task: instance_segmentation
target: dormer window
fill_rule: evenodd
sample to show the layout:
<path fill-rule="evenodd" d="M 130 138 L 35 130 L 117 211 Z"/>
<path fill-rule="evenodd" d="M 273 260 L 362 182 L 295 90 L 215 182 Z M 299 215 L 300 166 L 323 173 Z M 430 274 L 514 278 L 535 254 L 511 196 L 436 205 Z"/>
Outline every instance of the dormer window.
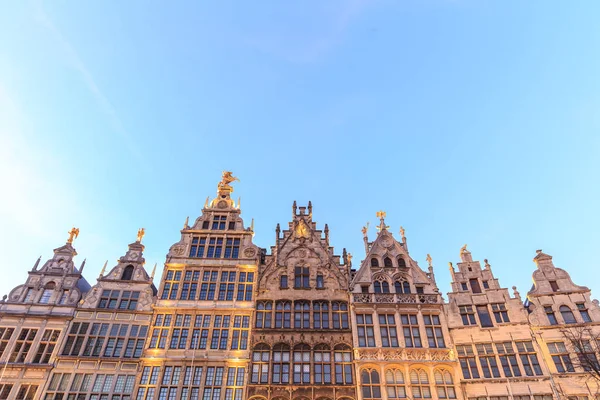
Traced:
<path fill-rule="evenodd" d="M 406 264 L 405 260 L 401 257 L 398 257 L 397 261 L 398 263 L 398 267 L 401 268 L 406 268 Z"/>
<path fill-rule="evenodd" d="M 555 292 L 559 291 L 559 289 L 558 285 L 556 281 L 549 281 L 552 291 Z"/>
<path fill-rule="evenodd" d="M 121 280 L 131 280 L 133 275 L 134 268 L 133 265 L 128 265 L 124 270 L 122 275 Z"/>
<path fill-rule="evenodd" d="M 295 282 L 294 288 L 297 289 L 301 288 L 302 289 L 310 288 L 309 279 L 310 275 L 309 274 L 309 268 L 307 267 L 295 267 Z"/>
<path fill-rule="evenodd" d="M 389 257 L 385 257 L 384 260 L 384 267 L 391 268 L 393 267 L 392 261 Z"/>
<path fill-rule="evenodd" d="M 479 283 L 478 279 L 471 279 L 469 280 L 470 284 L 472 293 L 482 293 Z"/>
<path fill-rule="evenodd" d="M 55 284 L 54 282 L 51 282 L 47 283 L 43 290 L 42 295 L 39 300 L 40 305 L 41 304 L 48 304 L 48 303 L 53 292 L 55 288 Z"/>
<path fill-rule="evenodd" d="M 209 229 L 209 221 L 203 221 L 202 225 L 202 229 Z"/>
<path fill-rule="evenodd" d="M 379 267 L 379 264 L 378 259 L 373 257 L 372 259 L 371 257 L 371 267 Z"/>
<path fill-rule="evenodd" d="M 216 215 L 213 217 L 213 221 L 211 229 L 214 230 L 225 230 L 226 222 L 227 217 L 224 215 Z"/>

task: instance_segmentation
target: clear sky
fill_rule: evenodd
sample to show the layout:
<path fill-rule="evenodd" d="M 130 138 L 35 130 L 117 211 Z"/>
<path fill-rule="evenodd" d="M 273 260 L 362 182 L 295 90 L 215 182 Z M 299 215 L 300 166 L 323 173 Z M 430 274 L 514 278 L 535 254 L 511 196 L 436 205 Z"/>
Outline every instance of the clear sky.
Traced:
<path fill-rule="evenodd" d="M 177 241 L 186 216 L 196 219 L 208 195 L 213 196 L 222 170 L 232 170 L 242 181 L 235 184 L 234 197 L 240 196 L 246 225 L 255 217 L 256 243 L 263 248 L 273 245 L 276 223 L 288 226 L 293 199 L 301 205 L 313 200 L 315 221 L 330 226 L 331 243 L 340 255 L 344 246 L 354 255 L 355 267 L 364 256 L 360 227 L 371 220 L 370 238 L 375 236 L 376 210 L 388 211 L 386 221 L 396 235 L 401 225 L 405 227 L 411 256 L 426 270 L 426 253 L 431 254 L 441 292 L 450 291 L 447 261 L 458 262 L 460 247 L 467 242 L 475 260 L 487 258 L 504 288 L 517 285 L 523 297 L 530 286 L 536 248 L 554 256 L 555 265 L 569 270 L 574 281 L 600 293 L 597 258 L 600 155 L 600 1 L 486 1 L 480 0 L 322 1 L 169 1 L 103 1 L 2 2 L 0 9 L 0 250 L 2 256 L 0 297 L 22 282 L 40 254 L 44 262 L 66 239 L 69 228 L 79 226 L 78 261 L 88 258 L 84 274 L 92 285 L 106 259 L 112 267 L 144 226 L 147 268 L 163 263 L 169 246 Z"/>

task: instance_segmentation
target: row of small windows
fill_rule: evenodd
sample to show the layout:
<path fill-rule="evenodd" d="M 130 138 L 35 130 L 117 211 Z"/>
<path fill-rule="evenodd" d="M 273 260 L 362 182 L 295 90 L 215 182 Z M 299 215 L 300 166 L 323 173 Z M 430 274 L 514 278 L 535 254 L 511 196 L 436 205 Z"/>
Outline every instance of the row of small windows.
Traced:
<path fill-rule="evenodd" d="M 464 291 L 468 291 L 470 285 L 471 292 L 477 294 L 482 292 L 481 285 L 480 287 L 479 281 L 477 278 L 473 278 L 468 280 L 470 281 L 468 282 L 461 282 L 461 289 Z M 489 289 L 489 282 L 486 280 L 482 280 L 482 284 L 484 289 Z"/>
<path fill-rule="evenodd" d="M 41 293 L 37 299 L 37 303 L 42 304 L 49 304 L 53 293 L 55 292 L 56 286 L 55 282 L 52 281 L 45 284 L 43 289 L 42 289 Z M 34 302 L 37 293 L 39 292 L 32 288 L 27 288 L 23 301 L 23 302 L 27 303 Z M 59 299 L 54 300 L 56 304 L 62 305 L 67 303 L 69 292 L 68 290 L 61 290 Z"/>
<path fill-rule="evenodd" d="M 294 268 L 294 289 L 311 289 L 310 280 L 310 271 L 309 267 L 298 266 Z M 324 276 L 321 274 L 316 274 L 315 287 L 318 289 L 324 289 Z M 280 289 L 288 289 L 288 276 L 285 274 L 280 276 Z"/>
<path fill-rule="evenodd" d="M 278 301 L 274 303 L 269 301 L 261 301 L 257 303 L 255 328 L 288 328 L 313 329 L 349 329 L 348 304 L 344 302 L 330 302 L 323 300 L 310 302 L 310 301 L 299 300 L 292 303 L 291 301 Z"/>
<path fill-rule="evenodd" d="M 13 395 L 15 400 L 33 400 L 35 397 L 39 385 L 21 384 L 17 392 Z M 13 387 L 13 383 L 0 383 L 0 400 L 4 400 L 8 399 Z"/>
<path fill-rule="evenodd" d="M 521 377 L 524 370 L 525 376 L 537 376 L 542 375 L 542 370 L 536 353 L 534 349 L 532 341 L 520 341 L 514 343 L 510 342 L 488 343 L 483 343 L 475 344 L 476 354 L 474 353 L 472 345 L 457 345 L 456 348 L 464 379 L 476 379 L 480 378 L 482 373 L 484 378 L 497 378 L 501 377 L 501 369 L 505 378 L 514 377 Z"/>
<path fill-rule="evenodd" d="M 411 292 L 410 283 L 405 280 L 396 280 L 394 283 L 394 293 L 401 294 L 410 294 Z M 373 288 L 375 293 L 390 293 L 390 285 L 387 280 L 382 279 L 376 280 L 373 284 Z M 423 287 L 417 287 L 417 293 L 423 293 Z M 367 289 L 367 293 L 368 291 L 368 287 L 364 287 Z"/>
<path fill-rule="evenodd" d="M 71 326 L 61 354 L 65 356 L 104 357 L 137 358 L 141 357 L 148 331 L 148 326 L 144 325 L 114 324 L 102 323 L 73 322 Z"/>
<path fill-rule="evenodd" d="M 380 343 L 377 343 L 375 332 L 375 326 L 373 322 L 373 315 L 369 314 L 357 314 L 356 316 L 359 347 L 401 347 L 400 339 L 404 340 L 403 346 L 419 348 L 424 347 L 417 316 L 416 314 L 400 314 L 400 323 L 401 335 L 398 334 L 398 327 L 395 314 L 377 314 Z M 446 347 L 440 319 L 439 315 L 423 315 L 428 348 L 442 348 Z"/>
<path fill-rule="evenodd" d="M 587 372 L 592 372 L 600 370 L 600 364 L 597 355 L 600 351 L 600 341 L 583 340 L 579 340 L 578 343 L 574 343 L 573 353 L 576 355 L 577 359 L 576 365 Z M 556 368 L 557 372 L 561 373 L 568 372 L 575 372 L 575 368 L 570 355 L 571 354 L 563 342 L 553 342 L 547 344 L 551 356 Z M 591 343 L 595 341 L 595 348 Z"/>
<path fill-rule="evenodd" d="M 125 310 L 136 310 L 140 292 L 138 291 L 103 290 L 98 306 L 98 308 L 114 309 Z"/>
<path fill-rule="evenodd" d="M 510 322 L 508 312 L 504 303 L 494 303 L 490 305 L 485 304 L 476 306 L 470 305 L 459 306 L 459 310 L 463 325 L 467 326 L 472 325 L 477 325 L 475 314 L 476 312 L 481 327 L 493 327 L 492 314 L 493 314 L 496 323 L 499 324 Z M 490 306 L 492 313 L 490 313 Z"/>
<path fill-rule="evenodd" d="M 67 394 L 69 399 L 84 400 L 89 394 L 89 400 L 102 400 L 110 398 L 112 400 L 129 400 L 135 384 L 135 375 L 87 374 L 78 373 L 74 374 L 70 373 L 54 373 L 51 379 L 45 395 L 44 400 L 59 400 L 66 399 Z"/>
<path fill-rule="evenodd" d="M 24 328 L 20 330 L 11 349 L 8 348 L 8 345 L 15 332 L 15 328 L 0 328 L 0 357 L 1 359 L 5 352 L 10 351 L 8 362 L 13 363 L 24 363 L 45 364 L 49 363 L 52 354 L 57 343 L 58 338 L 60 335 L 60 330 L 46 329 L 42 331 L 37 329 Z M 42 332 L 37 348 L 34 353 L 31 351 L 38 332 Z"/>
<path fill-rule="evenodd" d="M 369 400 L 382 399 L 382 391 L 385 391 L 388 399 L 398 399 L 411 398 L 413 399 L 432 398 L 432 389 L 430 383 L 428 374 L 422 369 L 414 369 L 410 371 L 410 379 L 408 383 L 405 379 L 404 374 L 398 369 L 391 369 L 385 371 L 385 382 L 381 382 L 378 370 L 364 368 L 361 372 L 361 390 L 363 400 Z M 434 381 L 438 399 L 456 399 L 456 393 L 451 372 L 443 369 L 438 369 L 434 371 Z"/>
<path fill-rule="evenodd" d="M 352 351 L 349 345 L 338 345 L 331 349 L 327 344 L 317 344 L 312 348 L 306 344 L 298 344 L 291 348 L 286 343 L 275 344 L 272 349 L 267 344 L 259 344 L 254 347 L 252 354 L 252 366 L 250 382 L 257 384 L 287 384 L 291 383 L 298 384 L 329 384 L 348 385 L 353 383 L 352 366 Z"/>
<path fill-rule="evenodd" d="M 168 270 L 165 279 L 162 292 L 160 298 L 173 300 L 177 299 L 184 300 L 209 300 L 230 301 L 234 300 L 241 301 L 252 301 L 253 286 L 255 274 L 251 272 L 224 271 L 208 270 L 202 271 L 196 270 L 181 272 L 183 271 Z"/>
<path fill-rule="evenodd" d="M 212 221 L 206 220 L 202 222 L 202 229 L 206 230 L 210 228 L 212 230 L 226 230 L 226 226 L 228 230 L 235 230 L 236 225 L 236 221 L 230 221 L 227 223 L 227 215 L 214 215 Z"/>
<path fill-rule="evenodd" d="M 564 305 L 559 306 L 559 311 L 563 320 L 565 324 L 574 324 L 578 323 L 577 319 L 572 311 L 569 306 Z M 592 322 L 592 321 L 585 303 L 576 303 L 576 307 L 579 312 L 582 322 L 587 323 Z M 552 306 L 544 306 L 544 311 L 549 321 L 550 325 L 556 325 L 559 323 L 553 310 Z"/>
<path fill-rule="evenodd" d="M 189 256 L 193 258 L 214 258 L 237 259 L 239 258 L 240 238 L 204 237 L 195 237 L 192 238 Z"/>
<path fill-rule="evenodd" d="M 394 264 L 391 258 L 386 256 L 383 260 L 383 266 L 386 268 L 393 268 Z M 396 258 L 397 266 L 399 268 L 406 268 L 406 261 L 400 256 Z M 371 261 L 371 267 L 378 267 L 380 266 L 379 259 L 372 256 Z"/>

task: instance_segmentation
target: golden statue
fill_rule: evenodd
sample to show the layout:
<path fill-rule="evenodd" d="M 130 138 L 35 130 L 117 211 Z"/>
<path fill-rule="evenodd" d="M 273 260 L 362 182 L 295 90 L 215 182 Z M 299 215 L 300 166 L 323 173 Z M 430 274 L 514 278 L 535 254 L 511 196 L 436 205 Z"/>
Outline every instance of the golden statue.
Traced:
<path fill-rule="evenodd" d="M 427 254 L 427 258 L 426 259 L 429 265 L 429 267 L 432 267 L 432 259 L 430 255 L 431 254 Z"/>
<path fill-rule="evenodd" d="M 138 231 L 137 236 L 137 242 L 140 242 L 141 244 L 142 239 L 145 234 L 145 230 L 144 228 L 140 228 Z M 186 223 L 187 225 L 187 220 Z"/>
<path fill-rule="evenodd" d="M 226 189 L 232 189 L 230 185 L 231 183 L 235 181 L 239 181 L 239 179 L 238 178 L 233 176 L 231 171 L 223 171 L 222 174 L 222 179 L 218 184 L 218 188 L 219 190 Z"/>
<path fill-rule="evenodd" d="M 401 238 L 404 239 L 405 239 L 405 230 L 401 225 L 400 230 Z"/>
<path fill-rule="evenodd" d="M 296 237 L 301 238 L 307 238 L 311 237 L 309 232 L 308 227 L 304 221 L 305 220 L 300 220 L 295 229 L 295 233 Z"/>
<path fill-rule="evenodd" d="M 386 216 L 386 212 L 384 211 L 378 211 L 376 214 L 377 217 L 381 219 L 384 219 Z"/>
<path fill-rule="evenodd" d="M 68 243 L 72 244 L 75 237 L 76 238 L 77 238 L 79 233 L 79 228 L 77 228 L 73 227 L 68 233 L 69 233 L 69 237 L 67 241 L 67 243 Z"/>
<path fill-rule="evenodd" d="M 461 254 L 466 253 L 468 252 L 467 248 L 467 244 L 466 244 L 461 248 L 460 253 Z"/>
<path fill-rule="evenodd" d="M 369 222 L 367 222 L 365 226 L 363 226 L 362 230 L 361 230 L 364 236 L 368 235 L 367 234 L 367 233 L 369 226 Z"/>

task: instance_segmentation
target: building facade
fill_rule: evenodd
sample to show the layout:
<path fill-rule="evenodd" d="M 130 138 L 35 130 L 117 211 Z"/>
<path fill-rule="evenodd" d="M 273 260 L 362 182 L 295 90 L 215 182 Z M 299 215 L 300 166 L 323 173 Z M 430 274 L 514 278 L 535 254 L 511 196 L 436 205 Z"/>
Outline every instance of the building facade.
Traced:
<path fill-rule="evenodd" d="M 533 286 L 524 300 L 514 286 L 511 292 L 496 279 L 488 262 L 474 261 L 466 245 L 460 250 L 460 262 L 450 266 L 451 288 L 446 302 L 437 286 L 431 256 L 424 271 L 410 255 L 403 228 L 397 241 L 385 223 L 385 213 L 381 211 L 375 239 L 369 240 L 367 227 L 363 228 L 364 259 L 353 269 L 351 255 L 344 249 L 341 256 L 334 253 L 327 224 L 319 230 L 310 201 L 307 207 L 292 206 L 292 218 L 284 230 L 277 225 L 274 243 L 268 251 L 253 244 L 254 226 L 244 227 L 239 203 L 231 199 L 235 177 L 225 171 L 214 199 L 207 200 L 200 216 L 191 225 L 187 219 L 166 257 L 158 288 L 153 285 L 154 271 L 149 275 L 144 267 L 142 231 L 108 274 L 105 267 L 92 288 L 82 276 L 85 261 L 76 269 L 73 241 L 80 231 L 72 228 L 67 244 L 54 250 L 54 256 L 41 266 L 37 260 L 25 283 L 13 289 L 0 303 L 0 400 L 309 400 L 463 399 L 468 400 L 600 400 L 600 307 L 587 287 L 576 285 L 565 270 L 555 267 L 550 256 L 539 250 L 534 259 Z"/>

